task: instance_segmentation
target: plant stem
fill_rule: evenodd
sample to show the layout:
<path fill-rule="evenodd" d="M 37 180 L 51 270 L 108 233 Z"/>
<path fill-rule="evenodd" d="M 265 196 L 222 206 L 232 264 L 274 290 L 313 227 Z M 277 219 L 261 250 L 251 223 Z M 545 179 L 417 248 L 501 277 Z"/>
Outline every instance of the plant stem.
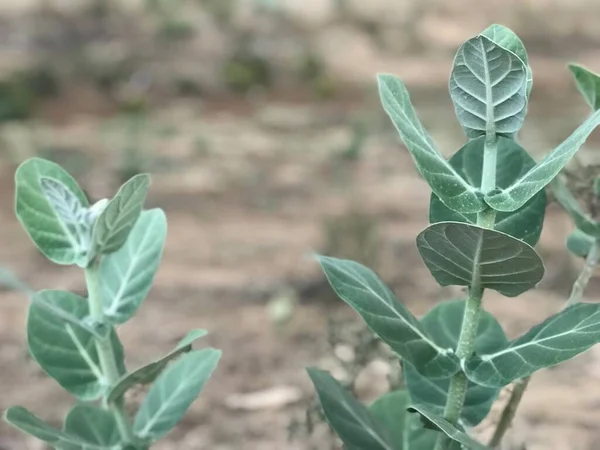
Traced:
<path fill-rule="evenodd" d="M 501 414 L 500 420 L 488 445 L 493 448 L 499 446 L 504 435 L 511 425 L 523 395 L 528 386 L 531 376 L 523 379 L 519 380 L 513 389 L 510 397 Z M 571 294 L 564 307 L 568 307 L 581 301 L 586 288 L 593 274 L 595 267 L 598 265 L 600 256 L 600 243 L 597 239 L 592 245 L 588 254 L 583 268 L 573 286 Z"/>
<path fill-rule="evenodd" d="M 600 253 L 600 244 L 598 240 L 595 240 L 592 244 L 589 252 L 586 258 L 584 266 L 574 284 L 569 298 L 566 303 L 566 307 L 570 306 L 581 301 L 585 290 L 599 261 Z"/>
<path fill-rule="evenodd" d="M 88 301 L 91 318 L 97 323 L 103 323 L 103 304 L 101 296 L 101 289 L 99 275 L 99 259 L 95 259 L 85 270 L 85 277 L 88 294 Z M 120 376 L 116 361 L 113 345 L 111 341 L 112 328 L 110 333 L 106 336 L 101 338 L 95 337 L 95 342 L 101 369 L 105 378 L 105 382 L 110 386 L 118 380 Z M 133 434 L 130 422 L 121 399 L 118 403 L 110 403 L 108 406 L 114 417 L 124 442 L 128 443 L 133 441 Z"/>
<path fill-rule="evenodd" d="M 486 194 L 496 188 L 497 155 L 498 137 L 494 134 L 487 134 L 485 142 L 481 184 L 480 188 L 483 193 Z"/>

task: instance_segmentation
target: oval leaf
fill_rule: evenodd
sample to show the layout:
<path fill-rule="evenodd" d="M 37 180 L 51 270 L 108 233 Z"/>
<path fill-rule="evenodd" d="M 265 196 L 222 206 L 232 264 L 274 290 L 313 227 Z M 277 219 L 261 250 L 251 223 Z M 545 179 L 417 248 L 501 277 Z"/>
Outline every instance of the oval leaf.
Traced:
<path fill-rule="evenodd" d="M 579 229 L 575 229 L 567 238 L 566 245 L 568 250 L 575 255 L 583 258 L 587 257 L 594 243 L 595 239 L 591 236 L 588 235 Z"/>
<path fill-rule="evenodd" d="M 44 290 L 34 294 L 29 310 L 27 322 L 27 333 L 29 349 L 33 357 L 47 374 L 53 378 L 66 390 L 82 400 L 94 400 L 103 395 L 108 385 L 100 369 L 100 364 L 96 348 L 96 342 L 93 334 L 81 327 L 76 326 L 51 310 L 48 306 L 60 310 L 82 322 L 88 315 L 88 304 L 85 298 L 69 292 L 53 290 Z M 115 353 L 115 357 L 120 373 L 124 373 L 123 350 L 115 332 L 111 331 L 110 337 Z"/>
<path fill-rule="evenodd" d="M 105 256 L 101 261 L 100 270 L 100 276 L 105 318 L 107 322 L 115 325 L 124 323 L 133 316 L 146 297 L 152 286 L 153 281 L 161 260 L 167 229 L 167 222 L 164 212 L 158 209 L 143 212 L 131 231 L 127 240 L 123 246 L 115 252 Z"/>
<path fill-rule="evenodd" d="M 77 437 L 88 444 L 91 444 L 103 448 L 112 449 L 120 444 L 121 438 L 117 424 L 113 415 L 109 410 L 100 408 L 90 404 L 78 404 L 69 411 L 65 419 L 64 432 Z"/>
<path fill-rule="evenodd" d="M 551 152 L 540 162 L 535 167 L 531 169 L 508 188 L 495 190 L 485 195 L 485 201 L 489 206 L 498 211 L 514 211 L 520 208 L 554 179 L 585 142 L 589 136 L 600 123 L 600 110 L 594 113 L 573 132 L 570 136 Z"/>
<path fill-rule="evenodd" d="M 496 214 L 494 229 L 508 234 L 533 246 L 537 244 L 541 233 L 547 201 L 546 194 L 543 189 L 518 210 L 511 212 L 500 212 Z M 535 162 L 527 152 L 514 140 L 503 137 L 498 137 L 496 183 L 499 188 L 507 188 L 531 168 L 535 166 Z M 473 185 L 481 185 L 485 136 L 470 141 L 451 157 L 449 162 L 456 171 Z M 451 221 L 477 224 L 477 214 L 465 214 L 456 212 L 445 205 L 433 192 L 430 203 L 429 218 L 431 223 Z"/>
<path fill-rule="evenodd" d="M 356 311 L 365 321 L 370 328 L 375 333 L 397 353 L 416 367 L 419 372 L 427 376 L 435 378 L 451 376 L 459 370 L 458 358 L 449 350 L 436 345 L 426 333 L 417 319 L 396 299 L 394 295 L 377 276 L 373 271 L 355 262 L 323 256 L 319 256 L 318 259 L 330 284 L 338 296 Z"/>
<path fill-rule="evenodd" d="M 425 263 L 438 283 L 443 286 L 451 285 L 468 286 L 478 285 L 482 288 L 495 290 L 508 297 L 514 297 L 534 287 L 543 277 L 544 267 L 540 258 L 531 246 L 504 233 L 468 224 L 453 222 L 441 222 L 430 226 L 417 236 L 417 246 Z"/>
<path fill-rule="evenodd" d="M 521 128 L 526 114 L 527 104 L 527 80 L 526 67 L 522 60 L 513 53 L 501 47 L 485 36 L 480 35 L 469 40 L 460 47 L 455 58 L 449 84 L 450 92 L 457 116 L 468 137 L 473 138 L 484 135 L 501 135 L 513 138 Z"/>
<path fill-rule="evenodd" d="M 408 150 L 411 154 L 418 170 L 434 191 L 448 207 L 460 212 L 469 213 L 476 213 L 482 211 L 485 207 L 480 195 L 479 190 L 471 185 L 458 174 L 436 148 L 432 139 L 419 120 L 411 104 L 407 89 L 400 79 L 392 75 L 380 74 L 378 78 L 380 98 L 385 111 L 394 124 Z"/>
<path fill-rule="evenodd" d="M 424 329 L 430 334 L 437 344 L 443 347 L 456 349 L 461 331 L 465 306 L 465 300 L 454 300 L 438 304 L 421 319 Z M 409 363 L 403 361 L 403 379 L 414 403 L 424 405 L 437 414 L 442 415 L 446 404 L 451 378 L 433 380 L 420 375 Z M 499 389 L 486 387 L 469 382 L 461 418 L 461 425 L 472 427 L 480 423 L 488 414 L 492 405 L 499 393 Z M 476 353 L 489 353 L 503 348 L 509 343 L 498 321 L 489 313 L 482 310 L 475 343 Z"/>
<path fill-rule="evenodd" d="M 156 378 L 164 369 L 168 363 L 179 356 L 183 353 L 191 351 L 193 342 L 207 334 L 206 330 L 198 329 L 189 332 L 184 339 L 182 339 L 174 349 L 166 355 L 159 359 L 153 362 L 124 375 L 115 385 L 108 394 L 107 401 L 109 403 L 115 402 L 124 395 L 127 390 L 138 384 L 144 385 L 153 382 Z"/>
<path fill-rule="evenodd" d="M 84 225 L 83 218 L 89 204 L 87 198 L 74 179 L 57 164 L 38 158 L 33 158 L 26 161 L 17 169 L 15 177 L 16 185 L 16 214 L 23 227 L 39 249 L 46 257 L 55 263 L 65 265 L 75 264 L 86 258 L 87 252 L 82 227 Z"/>
<path fill-rule="evenodd" d="M 181 419 L 198 396 L 207 381 L 216 367 L 221 356 L 221 351 L 209 348 L 188 353 L 160 374 L 144 399 L 134 419 L 133 430 L 136 436 L 143 439 L 156 440 L 167 434 Z"/>
<path fill-rule="evenodd" d="M 529 376 L 535 371 L 561 363 L 585 351 L 600 341 L 600 304 L 579 303 L 567 308 L 538 325 L 534 327 L 522 336 L 516 339 L 503 349 L 494 352 L 477 355 L 466 363 L 465 372 L 469 379 L 481 385 L 493 387 L 502 387 L 518 379 Z"/>
<path fill-rule="evenodd" d="M 600 109 L 600 96 L 598 96 L 598 92 L 600 92 L 600 77 L 599 75 L 580 65 L 576 64 L 569 64 L 568 67 L 575 81 L 577 88 L 590 107 L 595 111 Z"/>
<path fill-rule="evenodd" d="M 327 372 L 314 368 L 308 368 L 307 371 L 315 387 L 327 421 L 348 449 L 357 450 L 363 449 L 376 450 L 398 450 L 392 443 L 387 431 L 377 420 L 371 412 L 345 389 Z"/>
<path fill-rule="evenodd" d="M 150 182 L 150 177 L 146 174 L 140 174 L 135 176 L 125 183 L 119 190 L 116 195 L 108 204 L 97 218 L 93 228 L 92 237 L 96 254 L 109 254 L 120 249 L 125 242 L 131 230 L 140 216 L 146 198 L 147 192 Z"/>

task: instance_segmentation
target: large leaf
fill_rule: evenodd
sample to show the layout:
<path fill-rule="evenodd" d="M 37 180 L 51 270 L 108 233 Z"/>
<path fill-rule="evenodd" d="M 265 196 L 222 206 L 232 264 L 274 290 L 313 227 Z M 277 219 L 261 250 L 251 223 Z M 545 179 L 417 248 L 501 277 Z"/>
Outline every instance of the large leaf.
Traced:
<path fill-rule="evenodd" d="M 600 77 L 599 75 L 580 65 L 576 64 L 569 64 L 568 67 L 575 81 L 577 88 L 588 104 L 594 111 L 600 109 L 600 96 L 597 95 L 600 91 Z"/>
<path fill-rule="evenodd" d="M 486 37 L 501 47 L 513 53 L 522 61 L 526 68 L 526 73 L 527 97 L 529 97 L 533 81 L 533 76 L 531 68 L 529 65 L 528 56 L 525 47 L 520 39 L 513 31 L 506 27 L 498 24 L 493 24 L 484 30 L 481 35 Z"/>
<path fill-rule="evenodd" d="M 134 419 L 133 430 L 136 436 L 143 439 L 156 440 L 167 434 L 181 419 L 198 396 L 207 381 L 216 367 L 221 356 L 221 351 L 209 348 L 188 353 L 160 374 L 144 399 Z"/>
<path fill-rule="evenodd" d="M 69 292 L 54 290 L 44 290 L 35 294 L 30 305 L 27 323 L 27 332 L 29 349 L 32 355 L 46 373 L 53 378 L 66 390 L 82 400 L 93 400 L 99 398 L 109 386 L 101 371 L 94 335 L 88 331 L 71 323 L 51 310 L 48 305 L 82 321 L 88 316 L 88 304 L 85 298 Z M 110 338 L 119 372 L 124 374 L 123 350 L 115 332 L 111 331 Z"/>
<path fill-rule="evenodd" d="M 397 353 L 416 367 L 419 372 L 427 376 L 435 378 L 451 376 L 459 370 L 458 358 L 445 348 L 436 345 L 426 333 L 417 319 L 398 301 L 390 290 L 377 276 L 373 271 L 355 262 L 323 256 L 319 256 L 318 259 L 330 284 L 339 297 L 360 314 L 370 328 Z"/>
<path fill-rule="evenodd" d="M 469 40 L 462 45 L 456 54 L 449 84 L 450 94 L 454 104 L 456 114 L 468 137 L 473 138 L 484 135 L 502 135 L 513 138 L 522 126 L 527 111 L 527 80 L 526 67 L 522 60 L 513 53 L 498 45 L 485 36 L 481 35 Z"/>
<path fill-rule="evenodd" d="M 133 228 L 126 242 L 119 250 L 104 257 L 101 262 L 100 271 L 104 316 L 108 323 L 117 324 L 122 324 L 132 317 L 144 300 L 150 290 L 161 260 L 167 229 L 167 222 L 164 212 L 158 209 L 143 212 Z"/>
<path fill-rule="evenodd" d="M 117 424 L 111 410 L 103 409 L 91 404 L 77 404 L 68 413 L 65 419 L 64 432 L 70 435 L 75 436 L 89 444 L 108 449 L 117 447 L 120 444 L 121 438 Z"/>
<path fill-rule="evenodd" d="M 314 368 L 307 368 L 308 373 L 315 387 L 327 421 L 342 441 L 348 450 L 359 450 L 363 449 L 376 450 L 396 450 L 399 448 L 393 444 L 389 433 L 368 409 L 356 399 L 345 389 L 327 372 Z"/>
<path fill-rule="evenodd" d="M 118 250 L 125 242 L 131 230 L 141 214 L 150 182 L 150 177 L 146 174 L 138 174 L 125 183 L 119 190 L 116 195 L 108 204 L 96 220 L 93 229 L 92 238 L 96 254 L 109 254 Z"/>
<path fill-rule="evenodd" d="M 393 75 L 379 74 L 378 79 L 380 97 L 384 109 L 394 124 L 408 150 L 411 154 L 418 170 L 434 191 L 448 207 L 463 213 L 477 213 L 486 208 L 480 197 L 479 190 L 466 182 L 452 167 L 436 148 L 432 139 L 419 120 L 412 106 L 408 92 L 402 81 Z"/>
<path fill-rule="evenodd" d="M 496 214 L 494 229 L 503 232 L 534 246 L 539 240 L 545 215 L 546 201 L 546 194 L 543 189 L 516 211 L 510 212 L 500 212 Z M 497 144 L 496 185 L 501 188 L 507 188 L 531 168 L 535 166 L 535 162 L 523 148 L 513 140 L 505 137 L 499 137 Z M 450 163 L 455 170 L 471 184 L 476 186 L 481 185 L 485 136 L 470 141 L 451 157 Z M 463 222 L 477 224 L 477 214 L 466 214 L 457 212 L 447 207 L 433 192 L 430 203 L 429 218 L 431 223 L 447 221 Z"/>
<path fill-rule="evenodd" d="M 600 341 L 600 304 L 578 303 L 567 308 L 536 326 L 522 336 L 516 339 L 503 349 L 490 353 L 480 354 L 466 362 L 465 372 L 468 378 L 479 384 L 492 387 L 502 387 L 515 380 L 529 376 L 535 371 L 561 363 L 585 351 Z"/>
<path fill-rule="evenodd" d="M 395 450 L 430 450 L 434 447 L 439 434 L 438 432 L 424 428 L 420 422 L 419 417 L 413 414 L 409 414 L 407 410 L 411 402 L 408 392 L 403 390 L 390 392 L 385 394 L 374 402 L 369 409 L 375 418 L 387 431 Z"/>
<path fill-rule="evenodd" d="M 417 236 L 417 246 L 425 263 L 438 283 L 443 286 L 451 285 L 468 286 L 478 285 L 479 287 L 493 289 L 509 297 L 514 297 L 534 287 L 543 277 L 544 267 L 540 258 L 531 246 L 504 233 L 469 224 L 453 222 L 442 222 L 431 225 Z"/>
<path fill-rule="evenodd" d="M 564 141 L 551 152 L 539 163 L 516 181 L 513 185 L 505 189 L 498 189 L 485 195 L 485 202 L 494 209 L 500 211 L 514 211 L 520 208 L 536 194 L 552 181 L 581 147 L 589 136 L 600 123 L 600 110 L 594 113 L 584 122 Z"/>
<path fill-rule="evenodd" d="M 28 234 L 42 253 L 49 259 L 58 264 L 68 265 L 79 263 L 85 258 L 87 250 L 81 228 L 83 217 L 88 206 L 88 201 L 85 195 L 73 178 L 57 164 L 38 158 L 33 158 L 26 161 L 17 169 L 15 177 L 16 185 L 16 215 Z"/>
<path fill-rule="evenodd" d="M 463 445 L 466 449 L 473 450 L 492 450 L 473 439 L 463 431 L 440 416 L 432 411 L 427 406 L 421 405 L 413 404 L 409 410 L 410 411 L 418 412 L 428 424 L 430 426 L 441 431 L 454 441 L 458 442 Z"/>
<path fill-rule="evenodd" d="M 600 224 L 583 211 L 579 203 L 570 191 L 562 179 L 558 175 L 551 183 L 552 193 L 559 204 L 566 210 L 573 220 L 577 228 L 586 234 L 596 238 L 600 238 Z"/>
<path fill-rule="evenodd" d="M 569 251 L 575 255 L 581 257 L 586 258 L 588 255 L 595 241 L 593 237 L 588 235 L 579 229 L 575 229 L 567 238 L 566 242 L 566 246 Z"/>
<path fill-rule="evenodd" d="M 25 433 L 35 437 L 59 450 L 116 450 L 112 447 L 98 445 L 82 440 L 79 436 L 68 433 L 65 431 L 58 430 L 47 424 L 23 407 L 9 407 L 4 414 L 4 420 L 16 428 Z"/>
<path fill-rule="evenodd" d="M 421 319 L 424 328 L 433 337 L 437 344 L 446 348 L 456 349 L 462 326 L 465 303 L 462 299 L 438 304 Z M 451 378 L 433 380 L 419 374 L 406 360 L 403 364 L 403 379 L 414 403 L 425 405 L 433 412 L 442 416 L 447 400 Z M 476 426 L 486 417 L 499 392 L 499 389 L 481 386 L 469 381 L 466 396 L 460 419 L 461 423 L 466 426 Z M 489 313 L 482 311 L 480 317 L 475 345 L 476 353 L 490 353 L 506 347 L 508 341 L 498 321 Z"/>
<path fill-rule="evenodd" d="M 178 344 L 173 350 L 161 358 L 154 361 L 131 372 L 124 375 L 117 382 L 108 394 L 107 402 L 114 402 L 125 394 L 126 391 L 135 385 L 140 384 L 144 385 L 153 382 L 156 378 L 164 369 L 168 363 L 182 354 L 192 350 L 192 343 L 196 340 L 206 335 L 206 331 L 201 329 L 197 329 L 189 332 Z"/>

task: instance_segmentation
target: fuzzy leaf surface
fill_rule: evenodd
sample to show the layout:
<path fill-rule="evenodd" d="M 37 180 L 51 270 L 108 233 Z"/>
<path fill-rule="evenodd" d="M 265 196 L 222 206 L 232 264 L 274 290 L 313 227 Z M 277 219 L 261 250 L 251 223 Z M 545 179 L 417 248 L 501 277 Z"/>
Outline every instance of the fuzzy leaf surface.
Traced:
<path fill-rule="evenodd" d="M 64 432 L 71 435 L 79 438 L 86 443 L 92 444 L 101 448 L 114 449 L 119 448 L 121 438 L 117 424 L 112 413 L 108 409 L 103 409 L 91 404 L 77 404 L 68 413 L 65 419 Z"/>
<path fill-rule="evenodd" d="M 583 258 L 587 257 L 592 246 L 595 240 L 593 237 L 588 235 L 579 229 L 576 229 L 567 237 L 566 244 L 568 250 L 575 255 Z"/>
<path fill-rule="evenodd" d="M 575 81 L 577 88 L 589 106 L 595 111 L 600 109 L 600 97 L 598 94 L 600 91 L 600 77 L 599 75 L 580 65 L 576 64 L 569 64 L 568 67 Z"/>

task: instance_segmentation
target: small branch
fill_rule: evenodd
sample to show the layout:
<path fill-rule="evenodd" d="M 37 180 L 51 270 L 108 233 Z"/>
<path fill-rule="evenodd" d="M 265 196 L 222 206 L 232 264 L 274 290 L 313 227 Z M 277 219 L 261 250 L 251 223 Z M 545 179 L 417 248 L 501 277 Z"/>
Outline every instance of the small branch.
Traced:
<path fill-rule="evenodd" d="M 585 261 L 585 264 L 580 273 L 573 286 L 570 297 L 566 303 L 566 307 L 570 306 L 581 301 L 583 297 L 584 293 L 597 265 L 598 265 L 600 254 L 600 246 L 597 239 L 592 245 Z"/>
<path fill-rule="evenodd" d="M 510 427 L 515 416 L 518 407 L 531 378 L 532 377 L 527 377 L 518 381 L 515 385 L 511 393 L 511 396 L 504 409 L 502 412 L 499 422 L 491 439 L 488 445 L 492 448 L 495 448 L 499 446 L 505 433 Z"/>

